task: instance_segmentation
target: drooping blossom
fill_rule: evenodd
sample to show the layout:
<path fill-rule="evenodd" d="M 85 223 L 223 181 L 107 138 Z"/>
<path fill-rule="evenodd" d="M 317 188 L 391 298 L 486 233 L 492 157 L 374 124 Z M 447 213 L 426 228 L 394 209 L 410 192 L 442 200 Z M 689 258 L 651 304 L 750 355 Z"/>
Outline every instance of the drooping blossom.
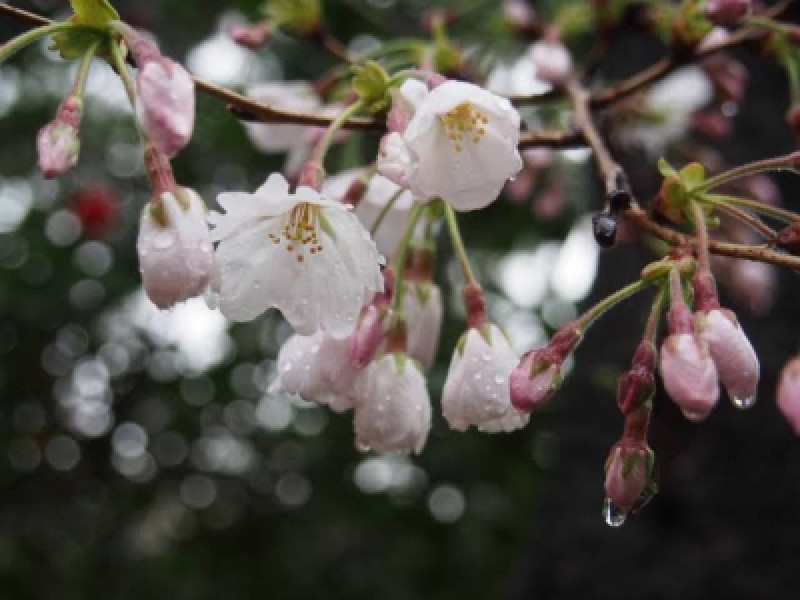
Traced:
<path fill-rule="evenodd" d="M 311 154 L 311 144 L 308 138 L 308 127 L 290 124 L 267 124 L 244 121 L 243 125 L 248 136 L 255 147 L 262 152 L 270 154 L 288 152 L 286 171 L 293 174 Z M 278 109 L 284 109 L 302 112 L 313 113 L 321 109 L 321 101 L 311 85 L 304 81 L 278 81 L 258 84 L 247 89 L 246 93 L 250 98 Z"/>
<path fill-rule="evenodd" d="M 69 96 L 60 106 L 55 119 L 43 127 L 39 132 L 37 138 L 38 165 L 44 177 L 50 179 L 57 177 L 74 167 L 78 160 L 80 148 L 79 130 L 82 114 L 82 100 L 74 96 Z"/>
<path fill-rule="evenodd" d="M 486 432 L 510 431 L 523 426 L 527 423 L 529 415 L 518 411 L 511 403 L 510 397 L 509 378 L 518 361 L 518 357 L 501 331 L 494 324 L 487 324 L 480 328 L 471 328 L 463 335 L 454 352 L 442 393 L 442 413 L 452 429 L 464 431 L 473 425 Z"/>
<path fill-rule="evenodd" d="M 433 89 L 418 105 L 414 114 L 403 133 L 391 133 L 383 140 L 378 162 L 380 172 L 397 184 L 410 187 L 416 199 L 423 202 L 440 196 L 457 210 L 473 210 L 482 208 L 495 200 L 504 184 L 522 168 L 522 161 L 517 148 L 519 138 L 520 116 L 508 100 L 472 84 L 456 81 L 447 81 Z"/>
<path fill-rule="evenodd" d="M 320 329 L 339 339 L 352 334 L 361 310 L 383 286 L 380 266 L 383 260 L 369 235 L 349 208 L 303 185 L 291 194 L 288 183 L 281 174 L 273 174 L 255 193 L 222 193 L 218 199 L 225 213 L 211 213 L 212 238 L 219 243 L 216 254 L 220 269 L 219 294 L 220 310 L 229 318 L 239 321 L 250 321 L 271 307 L 278 308 L 298 333 L 309 335 Z"/>
<path fill-rule="evenodd" d="M 407 323 L 407 350 L 409 355 L 420 363 L 425 370 L 429 370 L 433 365 L 439 342 L 443 316 L 443 307 L 440 288 L 434 282 L 424 281 L 407 281 L 403 301 L 403 308 Z"/>
<path fill-rule="evenodd" d="M 176 187 L 172 190 L 163 192 L 145 206 L 142 215 L 137 245 L 141 276 L 144 288 L 151 301 L 161 309 L 168 308 L 179 302 L 203 293 L 209 284 L 215 271 L 215 265 L 210 234 L 206 218 L 206 208 L 204 202 L 195 191 L 188 188 Z"/>
<path fill-rule="evenodd" d="M 792 428 L 796 435 L 800 436 L 800 357 L 795 357 L 786 364 L 781 372 L 778 383 L 776 399 L 778 408 Z"/>
<path fill-rule="evenodd" d="M 424 377 L 414 362 L 408 355 L 400 353 L 390 353 L 375 361 L 363 372 L 356 383 L 357 401 L 354 411 L 354 427 L 357 446 L 363 450 L 373 449 L 380 452 L 420 452 L 425 444 L 431 423 L 431 405 Z"/>
<path fill-rule="evenodd" d="M 580 341 L 579 329 L 575 323 L 569 323 L 561 328 L 544 348 L 532 350 L 525 354 L 510 376 L 510 391 L 512 404 L 520 411 L 530 412 L 550 400 L 562 383 L 562 369 L 564 361 Z"/>
<path fill-rule="evenodd" d="M 291 336 L 281 348 L 277 361 L 276 379 L 272 383 L 269 390 L 272 394 L 281 392 L 296 395 L 307 401 L 326 405 L 336 412 L 342 412 L 352 408 L 354 400 L 353 383 L 359 372 L 358 368 L 349 361 L 345 340 L 338 340 L 323 332 L 317 332 L 310 336 L 296 334 Z"/>

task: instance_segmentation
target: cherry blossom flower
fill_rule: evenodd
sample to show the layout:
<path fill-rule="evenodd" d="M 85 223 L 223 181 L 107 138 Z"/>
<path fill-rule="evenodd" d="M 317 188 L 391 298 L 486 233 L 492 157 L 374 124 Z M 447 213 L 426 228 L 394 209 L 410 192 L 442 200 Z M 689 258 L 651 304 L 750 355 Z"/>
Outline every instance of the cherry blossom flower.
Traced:
<path fill-rule="evenodd" d="M 353 383 L 359 371 L 348 359 L 345 340 L 338 340 L 323 332 L 317 332 L 311 336 L 293 335 L 282 345 L 277 361 L 277 376 L 270 386 L 270 393 L 286 393 L 296 395 L 307 401 L 327 405 L 337 413 L 352 409 L 354 400 Z"/>
<path fill-rule="evenodd" d="M 260 151 L 269 154 L 288 152 L 286 172 L 295 173 L 311 153 L 308 128 L 300 125 L 286 124 L 265 124 L 253 122 L 243 122 L 247 135 L 255 147 Z M 311 113 L 318 111 L 321 106 L 321 102 L 313 87 L 306 81 L 265 82 L 247 89 L 247 95 L 255 100 L 276 108 Z"/>
<path fill-rule="evenodd" d="M 786 364 L 780 375 L 777 391 L 777 406 L 785 418 L 792 428 L 796 435 L 800 436 L 800 357 L 795 357 Z"/>
<path fill-rule="evenodd" d="M 201 294 L 208 286 L 215 270 L 211 239 L 206 218 L 206 206 L 196 192 L 187 188 L 177 188 L 173 191 L 162 193 L 160 197 L 148 203 L 143 211 L 137 244 L 137 248 L 143 285 L 150 300 L 160 308 L 168 308 L 179 302 Z"/>
<path fill-rule="evenodd" d="M 420 452 L 425 444 L 431 423 L 431 405 L 424 377 L 409 355 L 393 353 L 373 362 L 361 375 L 356 383 L 357 401 L 354 411 L 354 427 L 357 447 L 365 451 L 372 449 L 381 452 Z"/>
<path fill-rule="evenodd" d="M 406 342 L 408 354 L 422 365 L 425 370 L 429 370 L 433 365 L 438 346 L 443 316 L 443 308 L 440 288 L 433 282 L 406 282 L 406 287 L 403 299 L 403 308 L 406 318 L 407 338 Z"/>
<path fill-rule="evenodd" d="M 225 213 L 211 213 L 212 238 L 219 243 L 216 254 L 220 268 L 219 295 L 220 310 L 229 318 L 239 321 L 252 320 L 271 307 L 278 308 L 298 333 L 309 335 L 320 329 L 341 340 L 352 333 L 361 310 L 384 285 L 380 267 L 383 261 L 372 240 L 349 208 L 303 185 L 291 194 L 288 183 L 281 174 L 273 174 L 255 193 L 222 193 L 218 199 Z"/>
<path fill-rule="evenodd" d="M 75 97 L 69 97 L 62 103 L 54 120 L 42 128 L 37 137 L 38 165 L 44 177 L 50 179 L 57 177 L 74 167 L 78 160 L 80 148 L 79 129 L 82 112 L 82 101 Z"/>
<path fill-rule="evenodd" d="M 434 88 L 417 106 L 413 117 L 403 133 L 391 133 L 382 142 L 378 163 L 380 172 L 399 185 L 409 186 L 416 199 L 423 202 L 440 196 L 456 209 L 464 211 L 482 208 L 495 200 L 506 181 L 518 173 L 522 167 L 522 161 L 518 151 L 520 116 L 508 100 L 472 84 L 456 81 L 448 81 Z"/>
<path fill-rule="evenodd" d="M 735 316 L 731 311 L 723 309 L 714 309 L 707 312 L 699 311 L 695 316 L 695 323 L 698 333 L 707 343 L 720 380 L 725 387 L 732 402 L 739 408 L 749 408 L 755 401 L 760 369 L 757 355 Z"/>
<path fill-rule="evenodd" d="M 168 58 L 162 57 L 158 60 L 149 60 L 140 65 L 136 80 L 137 93 L 135 107 L 138 122 L 146 136 L 157 145 L 167 156 L 172 157 L 187 145 L 193 132 L 195 113 L 194 82 L 189 74 L 182 66 Z"/>
<path fill-rule="evenodd" d="M 454 352 L 442 393 L 442 407 L 444 416 L 452 429 L 464 431 L 473 425 L 484 431 L 490 432 L 509 431 L 524 426 L 530 417 L 511 406 L 509 383 L 509 378 L 518 361 L 518 357 L 501 331 L 495 325 L 487 324 L 480 328 L 471 328 L 465 333 Z"/>

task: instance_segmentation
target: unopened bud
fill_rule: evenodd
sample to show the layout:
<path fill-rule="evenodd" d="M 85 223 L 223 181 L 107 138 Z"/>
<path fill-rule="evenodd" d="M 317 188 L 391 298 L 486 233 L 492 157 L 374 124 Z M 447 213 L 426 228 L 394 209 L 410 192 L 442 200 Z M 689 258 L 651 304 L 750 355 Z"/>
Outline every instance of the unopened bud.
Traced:
<path fill-rule="evenodd" d="M 78 159 L 80 148 L 79 129 L 82 113 L 82 102 L 78 97 L 70 96 L 62 103 L 54 120 L 41 129 L 37 137 L 38 165 L 44 177 L 50 179 L 57 177 L 74 167 Z"/>
<path fill-rule="evenodd" d="M 239 24 L 232 25 L 229 30 L 229 34 L 233 41 L 242 46 L 251 49 L 257 49 L 266 43 L 272 37 L 272 28 L 268 22 L 263 21 L 253 25 Z"/>
<path fill-rule="evenodd" d="M 800 436 L 800 357 L 795 357 L 786 364 L 781 372 L 777 390 L 777 404 L 779 409 L 792 428 L 796 435 Z"/>
<path fill-rule="evenodd" d="M 606 495 L 613 503 L 617 509 L 623 513 L 627 513 L 634 508 L 648 486 L 651 475 L 653 460 L 652 451 L 645 443 L 623 440 L 613 447 L 606 462 L 606 470 L 605 489 Z"/>
<path fill-rule="evenodd" d="M 705 6 L 705 15 L 709 20 L 718 25 L 728 25 L 736 22 L 747 14 L 750 9 L 751 4 L 750 0 L 708 0 Z"/>

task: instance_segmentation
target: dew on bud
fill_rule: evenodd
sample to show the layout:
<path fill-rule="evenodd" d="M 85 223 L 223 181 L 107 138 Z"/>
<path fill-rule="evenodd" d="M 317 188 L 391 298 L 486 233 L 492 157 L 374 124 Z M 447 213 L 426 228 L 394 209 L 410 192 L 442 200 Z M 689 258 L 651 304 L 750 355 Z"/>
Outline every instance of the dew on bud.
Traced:
<path fill-rule="evenodd" d="M 731 400 L 734 406 L 739 409 L 744 410 L 751 408 L 755 403 L 756 399 L 755 395 L 749 397 L 745 397 L 731 396 Z"/>
<path fill-rule="evenodd" d="M 604 500 L 603 509 L 603 516 L 606 524 L 611 527 L 621 527 L 625 522 L 627 517 L 627 513 L 619 509 L 610 498 L 606 497 Z"/>

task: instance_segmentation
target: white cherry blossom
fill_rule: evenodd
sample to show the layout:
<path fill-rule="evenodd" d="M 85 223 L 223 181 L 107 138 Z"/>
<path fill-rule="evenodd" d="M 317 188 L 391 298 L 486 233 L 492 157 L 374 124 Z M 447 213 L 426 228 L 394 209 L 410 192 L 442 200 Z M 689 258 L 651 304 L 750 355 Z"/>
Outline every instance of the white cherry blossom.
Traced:
<path fill-rule="evenodd" d="M 357 446 L 363 450 L 373 449 L 380 452 L 420 452 L 425 444 L 431 424 L 431 405 L 424 377 L 414 362 L 406 354 L 388 354 L 373 362 L 362 374 L 357 382 L 357 402 L 354 413 L 354 427 Z"/>
<path fill-rule="evenodd" d="M 510 398 L 509 377 L 520 360 L 503 334 L 495 325 L 486 325 L 480 329 L 470 328 L 454 352 L 442 394 L 442 407 L 444 416 L 452 429 L 463 431 L 472 426 L 491 433 L 511 430 L 524 426 L 529 419 L 529 415 L 522 413 L 512 406 Z"/>
<path fill-rule="evenodd" d="M 508 100 L 472 84 L 456 81 L 447 81 L 431 91 L 417 105 L 413 116 L 404 132 L 390 134 L 383 141 L 378 163 L 380 172 L 399 185 L 408 185 L 417 200 L 423 202 L 440 196 L 458 210 L 474 210 L 484 207 L 496 199 L 506 181 L 518 173 L 522 167 L 522 161 L 517 148 L 519 140 L 520 116 Z"/>
<path fill-rule="evenodd" d="M 255 318 L 271 307 L 278 308 L 298 333 L 309 336 L 320 329 L 339 339 L 352 334 L 361 310 L 384 285 L 380 267 L 383 261 L 369 235 L 349 208 L 303 185 L 291 194 L 288 183 L 281 174 L 273 174 L 254 194 L 238 192 L 220 194 L 218 201 L 226 213 L 212 213 L 209 219 L 213 227 L 212 238 L 219 242 L 216 252 L 220 273 L 218 287 L 220 309 L 225 316 L 236 321 L 247 321 Z"/>

